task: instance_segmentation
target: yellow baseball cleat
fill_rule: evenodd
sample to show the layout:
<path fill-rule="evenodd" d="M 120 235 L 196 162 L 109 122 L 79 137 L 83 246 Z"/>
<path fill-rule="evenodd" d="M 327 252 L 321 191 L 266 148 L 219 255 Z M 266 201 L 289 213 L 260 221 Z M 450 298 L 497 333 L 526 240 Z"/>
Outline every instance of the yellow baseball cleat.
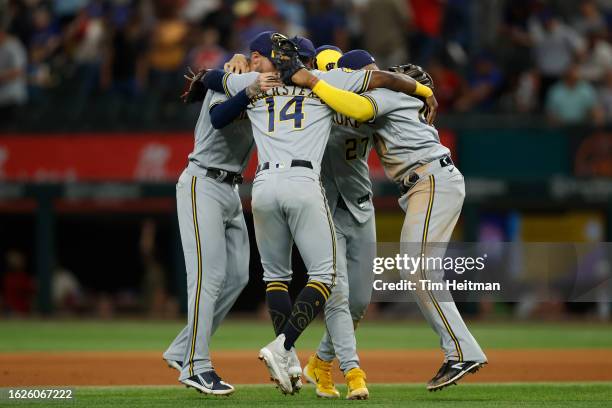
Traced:
<path fill-rule="evenodd" d="M 316 395 L 323 398 L 339 398 L 340 394 L 335 387 L 332 377 L 331 370 L 331 361 L 325 361 L 321 359 L 315 354 L 309 358 L 308 364 L 303 368 L 303 374 L 306 381 L 316 385 Z"/>
<path fill-rule="evenodd" d="M 362 369 L 358 368 L 353 368 L 347 372 L 345 376 L 347 383 L 348 389 L 346 398 L 350 400 L 364 400 L 369 398 L 369 392 L 366 383 L 366 377 L 365 373 Z"/>

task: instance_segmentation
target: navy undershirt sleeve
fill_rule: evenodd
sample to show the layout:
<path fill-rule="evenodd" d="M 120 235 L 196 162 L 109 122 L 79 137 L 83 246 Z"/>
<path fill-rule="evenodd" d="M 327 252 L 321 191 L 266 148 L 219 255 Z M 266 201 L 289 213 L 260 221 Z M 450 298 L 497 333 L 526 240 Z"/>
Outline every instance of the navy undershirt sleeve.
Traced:
<path fill-rule="evenodd" d="M 202 81 L 207 88 L 221 93 L 225 93 L 225 90 L 223 86 L 223 79 L 225 72 L 221 70 L 215 69 L 217 70 L 212 70 L 207 72 L 205 76 L 202 79 Z"/>
<path fill-rule="evenodd" d="M 250 101 L 245 89 L 241 91 L 233 97 L 222 103 L 214 105 L 210 109 L 211 124 L 216 129 L 220 129 L 228 125 L 242 113 L 247 107 Z"/>

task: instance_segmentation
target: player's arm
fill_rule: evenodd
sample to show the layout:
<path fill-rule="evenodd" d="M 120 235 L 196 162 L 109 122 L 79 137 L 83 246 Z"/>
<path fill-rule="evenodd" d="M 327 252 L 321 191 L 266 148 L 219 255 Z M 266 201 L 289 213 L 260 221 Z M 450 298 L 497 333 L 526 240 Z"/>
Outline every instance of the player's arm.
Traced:
<path fill-rule="evenodd" d="M 378 88 L 385 88 L 394 91 L 403 93 L 412 96 L 423 97 L 428 108 L 427 121 L 430 125 L 434 122 L 438 106 L 437 102 L 432 89 L 416 81 L 407 75 L 383 71 L 371 71 L 371 74 L 367 89 L 370 90 Z"/>
<path fill-rule="evenodd" d="M 249 105 L 251 98 L 276 86 L 280 86 L 276 74 L 272 73 L 264 73 L 258 75 L 255 81 L 234 96 L 224 102 L 211 105 L 210 112 L 211 124 L 216 129 L 220 129 L 228 125 L 240 115 Z"/>
<path fill-rule="evenodd" d="M 224 86 L 226 76 L 225 72 L 221 70 L 215 69 L 216 70 L 211 70 L 207 72 L 202 79 L 205 87 L 212 90 L 216 92 L 221 92 L 219 93 L 227 94 L 226 90 Z"/>
<path fill-rule="evenodd" d="M 302 69 L 293 76 L 292 80 L 296 85 L 312 89 L 315 94 L 332 109 L 339 113 L 352 118 L 360 122 L 365 122 L 373 118 L 375 114 L 375 110 L 370 100 L 355 93 L 337 88 L 318 78 L 307 70 Z"/>
<path fill-rule="evenodd" d="M 225 94 L 229 97 L 232 97 L 253 83 L 260 74 L 256 72 L 252 72 L 243 74 L 234 74 L 230 72 L 227 73 L 221 70 L 211 70 L 203 77 L 202 81 L 207 88 Z"/>
<path fill-rule="evenodd" d="M 221 129 L 228 125 L 240 115 L 247 107 L 250 101 L 246 89 L 241 91 L 233 97 L 224 102 L 221 102 L 211 105 L 209 109 L 211 124 L 216 129 Z"/>

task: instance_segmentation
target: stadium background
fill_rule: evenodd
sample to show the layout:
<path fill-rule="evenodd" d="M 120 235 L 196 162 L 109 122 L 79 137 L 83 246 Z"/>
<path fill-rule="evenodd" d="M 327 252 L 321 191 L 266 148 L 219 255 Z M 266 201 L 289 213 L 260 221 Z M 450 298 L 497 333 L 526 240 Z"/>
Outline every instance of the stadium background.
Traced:
<path fill-rule="evenodd" d="M 609 1 L 345 0 L 172 1 L 6 0 L 1 2 L 0 67 L 0 289 L 0 351 L 5 362 L 17 351 L 133 350 L 161 351 L 177 329 L 184 310 L 184 267 L 175 212 L 174 184 L 193 145 L 193 128 L 200 107 L 183 105 L 178 101 L 185 67 L 218 68 L 235 52 L 244 52 L 249 38 L 264 29 L 306 35 L 317 45 L 333 43 L 344 49 L 365 48 L 373 53 L 381 67 L 408 61 L 424 65 L 434 76 L 440 108 L 437 128 L 466 179 L 467 198 L 454 238 L 462 241 L 567 242 L 612 241 L 612 48 L 608 33 L 612 20 L 612 5 Z M 609 301 L 597 304 L 549 302 L 525 311 L 511 303 L 458 305 L 469 319 L 478 320 L 476 333 L 484 336 L 484 348 L 578 348 L 599 350 L 600 373 L 610 372 L 612 340 Z M 409 306 L 373 305 L 362 335 L 367 349 L 436 348 L 435 339 L 426 333 L 417 309 Z M 255 158 L 241 192 L 251 235 L 251 280 L 234 309 L 234 316 L 248 319 L 230 323 L 220 348 L 241 349 L 247 346 L 235 340 L 266 324 L 260 266 L 253 234 L 249 203 Z M 397 242 L 403 218 L 395 186 L 387 181 L 374 153 L 371 158 L 378 241 Z M 303 266 L 295 250 L 296 288 L 303 284 Z M 140 319 L 169 320 L 152 328 Z M 20 55 L 27 58 L 27 64 L 10 66 Z M 314 348 L 315 334 L 304 347 Z M 519 319 L 541 323 L 516 323 Z M 0 385 L 11 385 L 7 376 Z"/>

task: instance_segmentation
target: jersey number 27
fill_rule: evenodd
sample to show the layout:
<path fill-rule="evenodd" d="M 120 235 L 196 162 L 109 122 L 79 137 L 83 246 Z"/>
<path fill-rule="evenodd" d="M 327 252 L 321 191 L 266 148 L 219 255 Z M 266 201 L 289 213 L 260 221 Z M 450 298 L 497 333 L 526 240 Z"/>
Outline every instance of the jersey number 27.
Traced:
<path fill-rule="evenodd" d="M 304 97 L 302 96 L 296 96 L 288 101 L 282 108 L 279 113 L 279 121 L 284 121 L 293 120 L 293 125 L 294 129 L 302 129 L 302 121 L 304 118 L 304 114 L 302 110 Z M 265 100 L 268 110 L 268 132 L 275 132 L 275 102 L 274 97 L 267 97 Z"/>

